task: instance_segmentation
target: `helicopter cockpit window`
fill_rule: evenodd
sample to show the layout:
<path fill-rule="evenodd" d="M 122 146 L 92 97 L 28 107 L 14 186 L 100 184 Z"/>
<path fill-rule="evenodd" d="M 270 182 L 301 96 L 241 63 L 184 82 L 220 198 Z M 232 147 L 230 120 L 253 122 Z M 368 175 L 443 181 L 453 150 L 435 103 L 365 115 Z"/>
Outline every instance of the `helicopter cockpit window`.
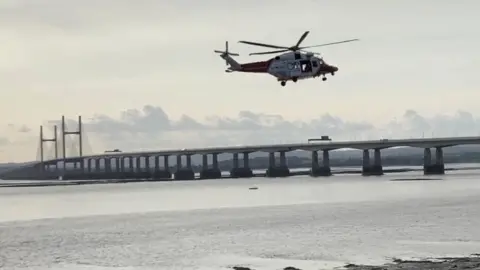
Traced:
<path fill-rule="evenodd" d="M 311 62 L 308 60 L 302 60 L 301 62 L 300 60 L 301 68 L 302 72 L 311 72 L 312 70 Z"/>
<path fill-rule="evenodd" d="M 318 63 L 315 59 L 313 62 L 312 60 L 312 66 L 314 67 L 318 67 Z"/>

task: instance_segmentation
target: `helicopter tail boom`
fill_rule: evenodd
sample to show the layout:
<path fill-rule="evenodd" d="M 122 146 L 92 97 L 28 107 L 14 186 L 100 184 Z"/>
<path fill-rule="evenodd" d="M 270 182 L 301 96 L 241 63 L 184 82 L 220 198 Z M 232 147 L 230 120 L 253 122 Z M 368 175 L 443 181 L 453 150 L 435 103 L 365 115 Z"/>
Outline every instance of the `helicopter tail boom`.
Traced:
<path fill-rule="evenodd" d="M 242 69 L 241 65 L 235 60 L 227 54 L 223 54 L 219 56 L 225 60 L 227 65 L 230 65 L 229 70 L 234 71 L 238 71 Z"/>
<path fill-rule="evenodd" d="M 221 58 L 225 60 L 227 66 L 230 65 L 229 70 L 232 71 L 239 70 L 241 69 L 241 65 L 230 56 L 239 56 L 239 54 L 237 53 L 233 53 L 229 52 L 228 47 L 228 41 L 226 41 L 225 44 L 225 51 L 215 50 L 214 51 L 215 53 L 219 53 Z"/>

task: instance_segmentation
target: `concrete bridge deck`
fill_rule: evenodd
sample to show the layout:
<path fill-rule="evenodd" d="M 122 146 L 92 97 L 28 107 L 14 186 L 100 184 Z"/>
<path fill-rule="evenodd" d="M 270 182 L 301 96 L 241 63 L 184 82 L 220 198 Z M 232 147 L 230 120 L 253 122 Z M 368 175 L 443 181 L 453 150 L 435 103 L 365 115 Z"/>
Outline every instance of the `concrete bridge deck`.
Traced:
<path fill-rule="evenodd" d="M 131 152 L 111 152 L 87 156 L 66 158 L 65 161 L 73 161 L 81 159 L 111 158 L 120 157 L 168 156 L 179 155 L 198 155 L 226 153 L 243 153 L 264 152 L 268 153 L 275 152 L 287 152 L 299 150 L 310 151 L 346 149 L 347 148 L 363 150 L 366 149 L 383 149 L 402 146 L 407 147 L 426 148 L 455 146 L 456 145 L 480 144 L 480 137 L 445 137 L 443 138 L 432 138 L 390 139 L 372 140 L 358 141 L 329 141 L 310 143 L 280 144 L 262 145 L 229 146 L 221 147 L 189 148 L 166 150 Z M 55 162 L 56 160 L 45 161 L 48 162 Z"/>
<path fill-rule="evenodd" d="M 195 176 L 191 160 L 191 155 L 202 155 L 202 168 L 199 178 L 206 179 L 222 178 L 218 163 L 218 155 L 222 153 L 229 153 L 233 155 L 231 177 L 252 177 L 253 173 L 249 165 L 249 154 L 253 152 L 266 152 L 269 156 L 269 163 L 266 173 L 266 177 L 283 177 L 291 175 L 285 153 L 298 150 L 311 151 L 311 164 L 310 175 L 315 176 L 332 176 L 330 165 L 329 151 L 347 148 L 363 150 L 363 159 L 362 174 L 366 176 L 371 175 L 380 175 L 384 173 L 381 158 L 381 150 L 394 147 L 415 147 L 424 149 L 424 174 L 444 174 L 443 148 L 457 145 L 480 144 L 480 137 L 447 137 L 442 138 L 388 139 L 360 141 L 329 141 L 309 143 L 260 145 L 199 148 L 135 152 L 117 152 L 77 157 L 68 157 L 40 162 L 35 165 L 17 171 L 16 177 L 42 178 L 51 179 L 61 176 L 65 179 L 171 179 L 182 180 L 194 180 Z M 175 166 L 170 166 L 170 156 L 176 156 Z M 432 162 L 431 148 L 435 148 L 435 162 Z M 370 161 L 370 153 L 373 149 L 373 162 Z M 241 166 L 239 158 L 240 153 L 243 157 Z M 209 155 L 213 156 L 209 165 Z M 319 151 L 323 152 L 319 159 Z M 160 158 L 164 160 L 160 165 Z M 279 158 L 274 154 L 279 153 Z"/>

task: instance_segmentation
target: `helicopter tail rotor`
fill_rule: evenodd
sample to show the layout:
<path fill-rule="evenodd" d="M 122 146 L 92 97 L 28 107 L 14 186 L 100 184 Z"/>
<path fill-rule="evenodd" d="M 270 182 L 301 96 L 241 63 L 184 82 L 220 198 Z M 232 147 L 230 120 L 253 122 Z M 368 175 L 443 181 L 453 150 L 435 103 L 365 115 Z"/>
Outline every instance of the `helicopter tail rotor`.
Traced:
<path fill-rule="evenodd" d="M 213 51 L 216 53 L 218 53 L 222 55 L 222 57 L 229 56 L 239 56 L 239 54 L 237 53 L 233 53 L 229 52 L 228 41 L 226 41 L 225 44 L 225 51 L 215 50 Z M 226 65 L 228 66 L 228 62 L 225 58 Z"/>

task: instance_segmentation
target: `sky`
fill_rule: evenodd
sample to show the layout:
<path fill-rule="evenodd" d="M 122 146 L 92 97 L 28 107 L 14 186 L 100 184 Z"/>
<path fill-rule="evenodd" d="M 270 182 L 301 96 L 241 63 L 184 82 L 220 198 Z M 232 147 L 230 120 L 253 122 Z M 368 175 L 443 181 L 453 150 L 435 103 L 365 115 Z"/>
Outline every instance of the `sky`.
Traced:
<path fill-rule="evenodd" d="M 45 125 L 46 135 L 51 136 L 51 126 L 63 116 L 72 120 L 82 115 L 89 148 L 87 152 L 98 153 L 108 149 L 134 150 L 292 142 L 298 142 L 326 134 L 335 139 L 364 139 L 480 135 L 480 77 L 478 73 L 480 66 L 480 32 L 479 1 L 415 0 L 390 1 L 370 0 L 358 1 L 337 0 L 257 1 L 185 0 L 169 1 L 147 0 L 48 0 L 42 1 L 20 0 L 1 0 L 0 5 L 0 157 L 0 162 L 14 162 L 34 160 L 37 152 L 39 125 Z M 240 39 L 289 46 L 294 45 L 305 30 L 311 31 L 302 45 L 313 45 L 354 38 L 361 41 L 316 49 L 328 63 L 339 67 L 339 72 L 324 82 L 320 79 L 304 80 L 281 87 L 274 77 L 262 74 L 224 73 L 225 63 L 213 49 L 224 49 L 225 40 L 229 40 L 230 50 L 241 54 L 237 59 L 240 63 L 263 60 L 270 56 L 247 56 L 262 49 L 239 43 Z M 75 124 L 69 122 L 68 127 L 73 129 Z"/>

